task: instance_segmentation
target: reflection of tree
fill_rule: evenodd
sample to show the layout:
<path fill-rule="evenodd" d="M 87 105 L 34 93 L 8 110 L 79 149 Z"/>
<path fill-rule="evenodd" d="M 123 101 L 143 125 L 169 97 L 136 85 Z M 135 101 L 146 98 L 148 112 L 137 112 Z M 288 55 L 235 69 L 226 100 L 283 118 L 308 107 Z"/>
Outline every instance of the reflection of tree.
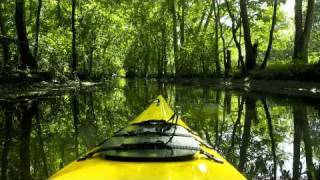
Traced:
<path fill-rule="evenodd" d="M 72 161 L 76 156 L 75 145 L 79 154 L 83 153 L 92 147 L 87 142 L 97 143 L 107 138 L 116 130 L 126 125 L 128 120 L 132 119 L 144 109 L 151 99 L 157 96 L 159 92 L 169 98 L 172 105 L 177 105 L 183 114 L 180 114 L 190 127 L 216 147 L 227 160 L 237 167 L 241 164 L 242 170 L 248 178 L 268 178 L 276 176 L 274 169 L 281 167 L 281 159 L 287 157 L 287 153 L 281 149 L 281 143 L 290 133 L 291 108 L 293 104 L 279 104 L 271 96 L 256 103 L 254 97 L 240 96 L 231 92 L 218 91 L 208 86 L 207 87 L 162 83 L 158 83 L 151 81 L 134 81 L 121 88 L 116 88 L 108 86 L 101 90 L 80 92 L 76 95 L 70 94 L 60 97 L 41 100 L 41 106 L 39 106 L 39 119 L 35 119 L 31 134 L 27 132 L 31 146 L 29 164 L 35 171 L 31 171 L 26 164 L 25 169 L 36 179 L 46 179 L 45 171 L 52 173 Z M 6 140 L 6 136 L 11 137 L 11 141 L 3 141 L 0 152 L 1 160 L 1 178 L 5 176 L 3 171 L 7 171 L 7 179 L 20 172 L 20 161 L 18 157 L 22 146 L 24 152 L 26 145 L 21 146 L 20 128 L 15 125 L 15 119 L 22 119 L 23 114 L 31 110 L 31 104 L 27 106 L 21 106 L 24 113 L 16 117 L 14 112 L 7 108 L 0 112 L 0 123 L 3 127 L 10 127 L 10 116 L 13 120 L 11 128 L 6 128 L 6 131 L 0 131 L 0 138 Z M 308 142 L 303 146 L 307 161 L 312 163 L 312 155 L 319 158 L 316 141 L 319 124 L 318 112 L 314 111 L 315 118 L 309 118 L 309 122 L 301 123 L 297 118 L 295 124 L 301 133 L 300 141 Z M 254 122 L 258 113 L 260 121 Z M 306 113 L 311 114 L 310 107 Z M 7 170 L 3 168 L 7 162 Z M 26 121 L 23 127 L 28 127 Z M 270 103 L 275 103 L 271 108 Z M 6 103 L 5 107 L 10 106 Z"/>
<path fill-rule="evenodd" d="M 36 128 L 37 134 L 39 142 L 40 153 L 43 164 L 43 168 L 45 176 L 46 177 L 50 176 L 49 175 L 49 173 L 47 163 L 46 153 L 44 149 L 45 146 L 44 145 L 42 136 L 43 132 L 42 131 L 40 119 L 41 117 L 40 107 L 38 111 L 36 114 L 36 126 L 35 124 Z"/>
<path fill-rule="evenodd" d="M 214 124 L 215 140 L 215 144 L 214 142 L 213 146 L 218 152 L 220 152 L 221 142 L 221 138 L 222 134 L 220 134 L 219 129 L 219 120 L 220 122 L 219 116 L 221 96 L 221 91 L 219 90 L 217 90 L 215 100 L 216 100 L 215 103 L 218 104 L 217 109 L 216 107 L 216 112 L 214 114 Z M 220 129 L 222 128 L 221 126 Z"/>
<path fill-rule="evenodd" d="M 243 132 L 241 145 L 240 148 L 240 154 L 238 168 L 240 172 L 244 172 L 245 166 L 245 164 L 247 160 L 247 151 L 249 146 L 249 142 L 251 137 L 251 122 L 257 117 L 256 112 L 256 103 L 254 99 L 250 97 L 246 97 L 245 108 L 245 119 Z"/>
<path fill-rule="evenodd" d="M 273 128 L 271 116 L 267 105 L 265 97 L 261 99 L 263 105 L 267 120 L 269 134 L 271 142 L 271 146 L 273 161 L 273 179 L 276 179 L 277 177 L 277 163 L 276 150 L 276 146 L 274 138 Z"/>
<path fill-rule="evenodd" d="M 237 118 L 234 124 L 233 123 L 233 128 L 231 138 L 231 142 L 229 147 L 227 151 L 227 157 L 229 157 L 230 159 L 231 153 L 232 151 L 233 153 L 235 143 L 236 133 L 238 126 L 240 125 L 242 114 L 243 109 L 244 101 L 241 97 L 238 97 L 238 109 Z"/>
<path fill-rule="evenodd" d="M 76 159 L 79 156 L 78 143 L 79 145 L 78 140 L 78 131 L 79 119 L 78 115 L 79 117 L 79 103 L 76 95 L 73 95 L 72 98 L 71 105 L 73 118 L 74 132 L 74 136 L 75 140 L 74 141 L 75 149 L 74 149 L 76 153 Z"/>
<path fill-rule="evenodd" d="M 302 131 L 302 124 L 304 119 L 306 119 L 306 117 L 303 117 L 304 113 L 300 108 L 294 108 L 294 140 L 293 145 L 294 143 L 293 156 L 293 179 L 299 179 L 301 172 L 300 154 L 300 150 Z"/>
<path fill-rule="evenodd" d="M 306 160 L 307 168 L 307 172 L 308 176 L 312 179 L 316 179 L 315 174 L 315 170 L 313 162 L 312 148 L 310 135 L 309 130 L 309 125 L 308 118 L 306 118 L 303 124 L 303 137 L 305 148 Z"/>
<path fill-rule="evenodd" d="M 13 113 L 11 109 L 9 108 L 8 107 L 5 111 L 5 119 L 4 134 L 4 138 L 2 154 L 1 159 L 1 180 L 6 180 L 7 178 L 8 159 L 8 154 L 11 143 L 12 124 L 13 118 Z M 10 104 L 9 107 L 11 106 Z"/>
<path fill-rule="evenodd" d="M 294 109 L 294 147 L 293 168 L 293 179 L 299 179 L 299 178 L 301 174 L 301 170 L 300 153 L 301 139 L 302 137 L 304 142 L 305 148 L 305 153 L 307 169 L 307 174 L 310 179 L 316 179 L 315 174 L 315 170 L 312 158 L 312 148 L 309 131 L 309 126 L 307 114 L 307 107 L 303 106 L 299 106 L 299 107 L 295 106 Z"/>
<path fill-rule="evenodd" d="M 20 178 L 24 180 L 26 180 L 31 179 L 30 170 L 30 138 L 32 127 L 32 120 L 38 109 L 38 103 L 35 101 L 30 102 L 32 103 L 23 104 L 21 109 L 22 109 L 21 119 L 20 123 L 21 123 L 20 146 Z"/>
<path fill-rule="evenodd" d="M 97 119 L 96 118 L 94 107 L 94 105 L 93 94 L 91 93 L 89 93 L 89 107 L 93 122 L 96 123 Z"/>
<path fill-rule="evenodd" d="M 225 106 L 226 106 L 225 110 L 228 115 L 229 113 L 230 115 L 232 106 L 231 103 L 231 95 L 229 91 L 225 91 Z"/>

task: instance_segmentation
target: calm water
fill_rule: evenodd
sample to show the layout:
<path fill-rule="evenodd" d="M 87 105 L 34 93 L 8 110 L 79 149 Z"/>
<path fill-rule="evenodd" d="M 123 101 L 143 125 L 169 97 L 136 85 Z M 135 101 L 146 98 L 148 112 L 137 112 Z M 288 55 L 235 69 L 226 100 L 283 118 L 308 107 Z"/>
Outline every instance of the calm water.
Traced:
<path fill-rule="evenodd" d="M 319 99 L 309 99 L 266 96 L 262 94 L 251 94 L 232 91 L 217 90 L 213 87 L 194 84 L 166 84 L 149 81 L 138 80 L 132 81 L 119 80 L 115 82 L 81 92 L 69 92 L 59 96 L 25 100 L 7 101 L 0 101 L 0 158 L 1 180 L 10 179 L 44 179 L 52 174 L 91 148 L 96 144 L 112 135 L 113 132 L 124 126 L 144 109 L 159 94 L 165 96 L 169 103 L 183 118 L 190 127 L 209 143 L 229 161 L 249 178 L 288 178 L 293 176 L 307 178 L 310 168 L 314 174 L 319 167 L 320 151 L 320 106 Z"/>

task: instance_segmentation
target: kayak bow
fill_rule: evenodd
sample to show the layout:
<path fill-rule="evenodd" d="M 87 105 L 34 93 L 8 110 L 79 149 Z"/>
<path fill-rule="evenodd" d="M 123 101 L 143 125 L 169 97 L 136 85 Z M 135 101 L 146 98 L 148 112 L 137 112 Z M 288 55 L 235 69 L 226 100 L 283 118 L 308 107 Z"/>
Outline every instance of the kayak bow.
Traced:
<path fill-rule="evenodd" d="M 162 180 L 166 179 L 179 180 L 206 180 L 219 179 L 223 180 L 238 179 L 244 179 L 246 178 L 219 154 L 208 145 L 187 126 L 173 111 L 162 96 L 159 96 L 150 106 L 124 128 L 115 133 L 112 137 L 106 140 L 90 151 L 84 156 L 74 161 L 53 175 L 50 179 L 55 179 L 59 180 L 66 179 L 78 179 L 137 180 Z"/>

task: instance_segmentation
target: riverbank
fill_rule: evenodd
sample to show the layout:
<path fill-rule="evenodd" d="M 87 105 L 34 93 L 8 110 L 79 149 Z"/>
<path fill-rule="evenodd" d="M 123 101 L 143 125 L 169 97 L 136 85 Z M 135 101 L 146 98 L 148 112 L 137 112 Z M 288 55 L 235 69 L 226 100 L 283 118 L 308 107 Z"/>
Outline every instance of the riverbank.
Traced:
<path fill-rule="evenodd" d="M 261 70 L 262 69 L 256 69 L 250 72 L 247 76 L 251 78 L 251 79 L 260 80 L 275 80 L 292 81 L 313 82 L 320 82 L 320 65 L 319 63 L 317 64 L 280 64 L 270 65 L 266 68 Z M 232 76 L 233 79 L 241 79 L 245 77 L 239 73 L 234 73 Z"/>
<path fill-rule="evenodd" d="M 289 71 L 281 71 L 288 68 L 287 64 L 286 66 L 277 66 L 276 70 L 271 67 L 268 69 L 257 72 L 253 72 L 250 76 L 243 78 L 244 77 L 230 78 L 220 78 L 216 79 L 212 78 L 169 78 L 157 79 L 153 78 L 143 79 L 149 81 L 157 81 L 163 83 L 174 83 L 186 85 L 214 86 L 215 88 L 227 90 L 233 90 L 247 92 L 266 93 L 275 95 L 299 97 L 320 98 L 320 82 L 310 80 L 313 78 L 320 81 L 320 72 L 314 70 L 320 65 L 307 65 L 301 70 L 296 69 L 297 66 L 293 65 L 289 68 L 292 79 L 287 78 L 290 76 L 285 75 Z M 103 81 L 97 82 L 92 82 L 87 80 L 81 81 L 79 79 L 75 80 L 69 80 L 72 78 L 62 77 L 58 78 L 53 78 L 49 75 L 45 73 L 32 73 L 18 72 L 7 77 L 3 76 L 0 76 L 0 99 L 13 99 L 29 97 L 36 97 L 56 95 L 66 91 L 83 89 L 107 83 Z M 299 81 L 295 78 L 303 71 L 309 74 L 309 79 L 305 81 Z M 274 80 L 270 77 L 277 77 L 284 80 Z M 111 78 L 109 82 L 115 78 Z M 307 71 L 311 69 L 314 71 Z M 266 75 L 270 73 L 273 75 Z M 271 68 L 273 73 L 271 73 Z"/>
<path fill-rule="evenodd" d="M 81 89 L 84 89 L 101 84 L 100 82 L 81 81 L 77 80 L 72 80 L 66 77 L 54 78 L 48 73 L 44 72 L 28 73 L 21 71 L 15 71 L 17 72 L 4 73 L 0 74 L 0 100 L 15 100 L 27 98 L 35 98 L 48 97 L 58 95 L 64 92 Z"/>
<path fill-rule="evenodd" d="M 175 83 L 184 85 L 188 86 L 189 85 L 210 86 L 213 86 L 218 89 L 227 90 L 232 90 L 241 91 L 245 93 L 248 92 L 252 93 L 252 92 L 268 94 L 272 95 L 276 95 L 292 97 L 301 97 L 316 98 L 320 98 L 320 82 L 303 82 L 299 81 L 279 80 L 257 80 L 246 77 L 248 78 L 240 79 L 225 78 L 217 79 L 212 79 L 208 78 L 204 79 L 197 78 L 187 79 L 182 78 L 168 79 L 161 79 L 158 81 L 165 83 Z"/>
<path fill-rule="evenodd" d="M 0 101 L 5 99 L 6 101 L 9 100 L 15 100 L 27 98 L 37 98 L 55 96 L 70 91 L 85 90 L 83 89 L 91 88 L 100 84 L 102 83 L 90 82 L 68 81 L 69 82 L 60 83 L 48 82 L 44 81 L 42 82 L 37 83 L 33 83 L 26 85 L 20 85 L 12 84 L 0 85 Z"/>

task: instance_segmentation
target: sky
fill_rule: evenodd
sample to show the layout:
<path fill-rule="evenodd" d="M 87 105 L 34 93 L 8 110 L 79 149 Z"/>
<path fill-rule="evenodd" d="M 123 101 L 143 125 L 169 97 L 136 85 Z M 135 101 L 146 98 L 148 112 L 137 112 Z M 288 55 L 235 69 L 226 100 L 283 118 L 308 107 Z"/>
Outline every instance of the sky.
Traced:
<path fill-rule="evenodd" d="M 283 4 L 285 5 L 281 4 L 281 8 L 286 12 L 288 17 L 294 17 L 294 4 L 295 6 L 294 0 L 287 0 L 285 4 Z"/>

